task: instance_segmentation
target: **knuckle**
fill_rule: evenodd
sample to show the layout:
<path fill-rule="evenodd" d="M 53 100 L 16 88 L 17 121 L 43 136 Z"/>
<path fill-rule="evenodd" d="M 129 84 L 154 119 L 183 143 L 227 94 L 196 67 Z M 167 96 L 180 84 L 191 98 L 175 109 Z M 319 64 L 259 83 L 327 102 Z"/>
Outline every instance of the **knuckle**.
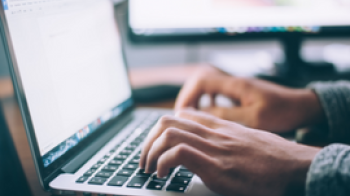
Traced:
<path fill-rule="evenodd" d="M 234 78 L 235 86 L 238 88 L 245 89 L 249 87 L 249 79 L 243 78 Z"/>
<path fill-rule="evenodd" d="M 179 144 L 176 148 L 175 152 L 176 154 L 174 155 L 178 158 L 182 158 L 187 155 L 189 148 L 189 146 L 185 144 L 181 143 L 183 144 Z"/>
<path fill-rule="evenodd" d="M 181 110 L 177 112 L 176 111 L 176 116 L 180 117 L 181 118 L 182 118 L 188 115 L 189 112 L 185 110 Z"/>
<path fill-rule="evenodd" d="M 177 129 L 173 128 L 167 128 L 163 133 L 164 138 L 165 142 L 173 140 L 174 138 L 178 136 L 179 132 Z"/>
<path fill-rule="evenodd" d="M 205 84 L 205 78 L 200 76 L 196 76 L 198 77 L 194 77 L 191 82 L 191 86 L 190 84 L 191 89 L 201 89 L 201 88 L 203 84 L 204 82 Z"/>
<path fill-rule="evenodd" d="M 159 120 L 158 123 L 163 127 L 165 127 L 169 125 L 173 120 L 173 117 L 168 115 L 164 115 L 166 116 L 162 116 Z"/>

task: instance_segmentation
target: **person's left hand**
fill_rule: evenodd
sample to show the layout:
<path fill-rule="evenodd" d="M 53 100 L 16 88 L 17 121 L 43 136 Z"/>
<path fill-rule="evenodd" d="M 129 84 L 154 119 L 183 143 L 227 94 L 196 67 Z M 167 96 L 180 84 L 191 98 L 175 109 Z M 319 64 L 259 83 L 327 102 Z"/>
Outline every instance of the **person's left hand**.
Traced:
<path fill-rule="evenodd" d="M 151 131 L 145 143 L 140 160 L 140 167 L 145 169 L 148 174 L 157 171 L 158 177 L 163 177 L 167 175 L 170 169 L 182 164 L 191 171 L 198 175 L 210 190 L 223 195 L 233 195 L 246 196 L 250 195 L 261 196 L 275 196 L 282 195 L 292 187 L 303 189 L 307 172 L 312 160 L 320 149 L 301 145 L 288 141 L 274 134 L 266 132 L 250 129 L 234 123 L 217 118 L 208 114 L 191 110 L 178 112 L 176 117 L 168 116 L 162 117 Z"/>

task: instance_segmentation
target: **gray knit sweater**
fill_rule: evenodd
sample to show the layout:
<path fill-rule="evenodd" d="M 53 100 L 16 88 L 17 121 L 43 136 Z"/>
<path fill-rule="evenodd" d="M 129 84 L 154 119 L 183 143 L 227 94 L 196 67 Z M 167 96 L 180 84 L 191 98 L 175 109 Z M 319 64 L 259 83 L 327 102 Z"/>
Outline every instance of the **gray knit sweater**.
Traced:
<path fill-rule="evenodd" d="M 333 144 L 326 147 L 319 152 L 314 159 L 309 169 L 307 177 L 306 188 L 306 196 L 350 196 L 350 146 L 342 144 Z M 328 138 L 328 140 L 334 143 L 350 143 L 350 82 L 340 81 L 341 82 L 318 83 L 314 83 L 309 86 L 310 88 L 314 89 L 320 100 L 327 118 L 327 126 L 324 132 Z"/>

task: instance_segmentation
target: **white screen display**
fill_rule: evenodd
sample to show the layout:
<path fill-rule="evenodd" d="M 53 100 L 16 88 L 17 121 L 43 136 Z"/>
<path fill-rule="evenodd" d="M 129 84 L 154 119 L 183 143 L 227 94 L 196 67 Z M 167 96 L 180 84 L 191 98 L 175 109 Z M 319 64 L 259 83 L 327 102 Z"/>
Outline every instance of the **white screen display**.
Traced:
<path fill-rule="evenodd" d="M 350 25 L 350 0 L 129 0 L 129 22 L 132 29 L 152 29 L 163 28 L 167 29 L 180 28 L 208 28 L 231 27 L 270 27 L 307 26 L 339 26 Z"/>
<path fill-rule="evenodd" d="M 4 5 L 6 17 L 19 71 L 41 155 L 45 154 L 84 127 L 131 97 L 131 92 L 121 50 L 121 43 L 114 17 L 113 6 L 109 0 L 53 0 L 49 1 L 33 0 L 2 0 Z"/>

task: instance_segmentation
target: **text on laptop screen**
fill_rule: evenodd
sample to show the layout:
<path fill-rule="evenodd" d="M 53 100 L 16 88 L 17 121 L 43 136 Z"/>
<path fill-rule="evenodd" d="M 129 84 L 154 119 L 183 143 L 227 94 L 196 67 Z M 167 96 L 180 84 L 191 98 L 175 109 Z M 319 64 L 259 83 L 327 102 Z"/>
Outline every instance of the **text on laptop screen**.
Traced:
<path fill-rule="evenodd" d="M 47 166 L 77 144 L 88 135 L 94 131 L 105 122 L 118 115 L 124 110 L 131 105 L 131 92 L 121 50 L 121 45 L 112 7 L 110 0 L 2 0 L 19 72 L 39 147 L 45 166 Z"/>

